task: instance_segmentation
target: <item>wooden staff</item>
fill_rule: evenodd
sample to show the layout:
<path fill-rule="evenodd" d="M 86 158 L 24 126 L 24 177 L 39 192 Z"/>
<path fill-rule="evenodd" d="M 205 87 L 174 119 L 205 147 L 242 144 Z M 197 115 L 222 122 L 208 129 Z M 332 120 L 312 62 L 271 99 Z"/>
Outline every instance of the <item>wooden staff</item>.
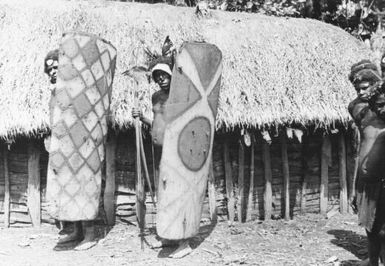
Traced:
<path fill-rule="evenodd" d="M 145 223 L 145 202 L 144 183 L 144 179 L 142 178 L 141 159 L 141 127 L 139 117 L 136 117 L 135 120 L 136 145 L 136 170 L 137 174 L 136 187 L 136 214 L 139 228 L 140 228 L 141 245 L 141 249 L 144 250 L 144 240 L 143 236 Z M 137 82 L 135 82 L 136 86 L 135 87 L 135 106 L 138 108 Z"/>
<path fill-rule="evenodd" d="M 143 143 L 143 141 L 141 137 L 140 138 L 140 149 L 141 157 L 143 165 L 143 166 L 145 173 L 146 180 L 149 187 L 150 193 L 154 207 L 156 208 L 156 202 L 155 204 L 154 194 L 152 188 L 147 165 L 145 154 Z"/>

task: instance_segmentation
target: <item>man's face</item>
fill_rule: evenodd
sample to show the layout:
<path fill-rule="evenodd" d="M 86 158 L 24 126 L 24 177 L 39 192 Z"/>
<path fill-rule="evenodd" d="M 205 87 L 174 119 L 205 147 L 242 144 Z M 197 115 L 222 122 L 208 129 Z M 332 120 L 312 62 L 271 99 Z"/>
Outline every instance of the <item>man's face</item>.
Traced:
<path fill-rule="evenodd" d="M 382 94 L 378 95 L 374 103 L 373 109 L 374 111 L 377 115 L 379 117 L 382 119 L 385 119 L 385 94 Z"/>
<path fill-rule="evenodd" d="M 370 70 L 363 70 L 359 72 L 358 72 L 353 81 L 353 84 L 357 93 L 358 97 L 364 100 L 369 100 L 370 97 L 372 92 L 373 88 L 372 86 L 376 84 L 380 79 L 379 77 L 374 71 Z"/>
<path fill-rule="evenodd" d="M 171 81 L 171 77 L 168 73 L 161 71 L 156 71 L 154 74 L 154 81 L 159 85 L 162 90 L 169 90 Z"/>
<path fill-rule="evenodd" d="M 56 84 L 57 79 L 58 61 L 53 59 L 49 59 L 46 61 L 47 69 L 47 73 L 49 77 L 50 81 L 52 84 Z"/>

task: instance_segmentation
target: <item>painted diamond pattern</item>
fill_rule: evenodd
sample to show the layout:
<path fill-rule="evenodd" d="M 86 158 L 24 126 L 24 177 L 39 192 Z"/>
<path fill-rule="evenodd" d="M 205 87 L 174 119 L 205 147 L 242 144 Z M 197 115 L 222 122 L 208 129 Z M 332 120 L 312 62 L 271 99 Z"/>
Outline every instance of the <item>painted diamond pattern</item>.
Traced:
<path fill-rule="evenodd" d="M 98 145 L 101 143 L 101 142 L 103 138 L 99 136 L 103 136 L 103 132 L 101 128 L 101 126 L 99 123 L 95 128 L 91 134 L 92 139 L 93 139 L 97 146 Z"/>
<path fill-rule="evenodd" d="M 69 103 L 70 105 L 71 100 L 68 96 L 66 90 L 64 89 L 62 89 L 57 91 L 57 95 L 56 100 L 57 98 L 57 104 L 60 109 L 64 109 L 68 108 Z"/>
<path fill-rule="evenodd" d="M 66 40 L 62 44 L 62 48 L 66 55 L 70 58 L 74 58 L 79 52 L 79 48 L 77 43 L 75 39 L 70 38 Z"/>
<path fill-rule="evenodd" d="M 73 179 L 72 178 L 72 177 L 70 169 L 65 165 L 63 167 L 58 170 L 56 170 L 58 176 L 60 176 L 60 178 L 58 178 L 58 182 L 60 185 L 64 186 Z M 66 174 L 61 175 L 59 174 L 64 173 Z"/>
<path fill-rule="evenodd" d="M 70 160 L 69 158 L 69 163 L 72 168 L 74 172 L 78 172 L 77 171 L 84 162 L 84 161 L 80 154 L 76 152 L 71 156 Z"/>
<path fill-rule="evenodd" d="M 83 56 L 80 54 L 74 58 L 72 62 L 73 62 L 73 64 L 78 71 L 79 71 L 83 70 L 86 66 L 86 62 L 84 60 Z"/>
<path fill-rule="evenodd" d="M 92 152 L 95 148 L 95 146 L 94 141 L 90 138 L 88 138 L 86 142 L 80 147 L 79 151 L 81 155 L 82 155 L 84 159 L 87 159 Z"/>
<path fill-rule="evenodd" d="M 56 168 L 60 168 L 64 162 L 64 157 L 60 154 L 62 153 L 55 153 L 53 156 L 53 164 Z"/>
<path fill-rule="evenodd" d="M 70 137 L 68 135 L 64 137 L 59 141 L 59 148 L 63 155 L 68 158 L 73 152 L 74 150 L 74 146 L 72 141 Z"/>
<path fill-rule="evenodd" d="M 106 92 L 107 87 L 106 84 L 106 80 L 103 76 L 103 78 L 100 78 L 96 83 L 96 85 L 100 93 L 100 95 L 104 95 Z"/>
<path fill-rule="evenodd" d="M 92 65 L 91 70 L 96 80 L 98 80 L 104 76 L 104 71 L 100 62 L 100 60 L 98 60 Z"/>
<path fill-rule="evenodd" d="M 74 35 L 74 39 L 78 42 L 78 45 L 82 48 L 90 41 L 90 37 L 88 36 L 80 35 L 76 35 L 75 37 Z"/>
<path fill-rule="evenodd" d="M 84 94 L 80 94 L 74 101 L 74 106 L 79 117 L 83 117 L 85 114 L 91 110 L 92 106 L 88 100 L 86 95 Z"/>
<path fill-rule="evenodd" d="M 104 106 L 102 100 L 98 102 L 95 106 L 95 111 L 98 117 L 101 118 L 103 116 L 105 111 Z"/>
<path fill-rule="evenodd" d="M 69 129 L 77 120 L 77 116 L 73 109 L 71 108 L 72 109 L 68 109 L 62 113 L 62 118 Z"/>
<path fill-rule="evenodd" d="M 60 139 L 61 138 L 67 134 L 68 133 L 64 123 L 62 122 L 64 121 L 60 121 L 54 126 L 52 131 L 53 131 L 55 136 Z"/>
<path fill-rule="evenodd" d="M 93 76 L 91 71 L 89 69 L 85 69 L 87 70 L 84 70 L 81 74 L 87 86 L 92 86 L 95 82 L 95 80 Z"/>
<path fill-rule="evenodd" d="M 104 69 L 107 70 L 109 69 L 110 59 L 110 57 L 108 51 L 106 51 L 102 54 L 101 59 L 101 61 Z"/>
<path fill-rule="evenodd" d="M 101 97 L 99 92 L 96 86 L 94 86 L 90 87 L 86 92 L 86 96 L 87 94 L 88 99 L 92 105 L 96 105 L 95 104 L 100 98 Z"/>
<path fill-rule="evenodd" d="M 114 47 L 96 36 L 84 33 L 74 33 L 65 34 L 60 47 L 57 89 L 63 90 L 56 94 L 50 102 L 50 118 L 52 134 L 51 145 L 54 149 L 50 149 L 49 160 L 47 183 L 47 197 L 51 215 L 56 219 L 74 221 L 94 219 L 98 215 L 99 198 L 101 190 L 101 169 L 104 158 L 104 148 L 103 141 L 106 137 L 107 131 L 106 111 L 109 107 L 109 98 L 105 99 L 100 93 L 111 94 L 116 52 Z"/>
<path fill-rule="evenodd" d="M 78 193 L 81 188 L 81 186 L 79 182 L 75 179 L 73 177 L 70 181 L 65 184 L 64 189 L 66 193 L 72 197 Z"/>
<path fill-rule="evenodd" d="M 98 171 L 101 164 L 100 163 L 101 159 L 100 161 L 98 154 L 98 151 L 95 149 L 87 160 L 88 165 L 89 165 L 91 170 L 95 173 Z"/>
<path fill-rule="evenodd" d="M 98 117 L 93 111 L 91 112 L 82 118 L 83 123 L 89 132 L 95 127 L 98 121 Z"/>
<path fill-rule="evenodd" d="M 68 86 L 65 88 L 67 92 L 70 97 L 74 98 L 82 92 L 86 86 L 81 77 L 79 76 L 75 77 L 75 78 L 68 82 Z"/>
<path fill-rule="evenodd" d="M 80 121 L 77 121 L 75 125 L 70 129 L 70 134 L 74 143 L 76 148 L 78 148 L 82 145 L 84 144 L 87 139 L 88 135 L 89 134 L 87 130 Z"/>

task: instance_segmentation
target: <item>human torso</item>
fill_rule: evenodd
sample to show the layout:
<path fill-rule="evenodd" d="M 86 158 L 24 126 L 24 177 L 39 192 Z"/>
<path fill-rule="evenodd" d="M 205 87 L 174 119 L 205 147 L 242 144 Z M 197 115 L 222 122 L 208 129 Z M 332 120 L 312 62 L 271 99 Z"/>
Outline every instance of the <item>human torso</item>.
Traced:
<path fill-rule="evenodd" d="M 167 100 L 169 95 L 168 92 L 166 92 L 162 90 L 155 92 L 152 97 L 153 110 L 154 118 L 152 125 L 152 134 L 153 142 L 154 144 L 159 146 L 163 145 L 163 141 L 165 126 L 166 125 L 165 118 L 165 104 Z"/>
<path fill-rule="evenodd" d="M 359 177 L 361 181 L 368 182 L 375 181 L 384 177 L 385 175 L 385 163 L 384 159 L 385 151 L 385 122 L 379 118 L 377 116 L 372 110 L 370 110 L 367 103 L 360 101 L 353 102 L 349 108 L 349 110 L 352 116 L 359 128 L 361 137 L 359 156 Z"/>

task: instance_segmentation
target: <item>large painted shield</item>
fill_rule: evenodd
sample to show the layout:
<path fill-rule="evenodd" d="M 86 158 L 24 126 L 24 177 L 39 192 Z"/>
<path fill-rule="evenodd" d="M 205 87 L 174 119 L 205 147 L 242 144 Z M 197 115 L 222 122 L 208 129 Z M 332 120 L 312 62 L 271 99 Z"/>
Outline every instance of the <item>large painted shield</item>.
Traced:
<path fill-rule="evenodd" d="M 214 135 L 215 123 L 221 78 L 222 68 L 222 55 L 220 50 L 214 45 L 206 43 L 190 42 L 184 43 L 176 57 L 171 84 L 170 94 L 165 106 L 166 126 L 164 135 L 158 191 L 157 232 L 160 237 L 175 240 L 188 238 L 198 234 L 203 202 L 205 195 Z"/>
<path fill-rule="evenodd" d="M 101 190 L 102 166 L 105 155 L 105 144 L 107 133 L 107 121 L 109 113 L 112 85 L 116 61 L 116 50 L 111 44 L 96 36 L 83 33 L 68 33 L 62 38 L 59 51 L 59 60 L 57 86 L 51 98 L 50 107 L 51 140 L 49 147 L 49 160 L 47 180 L 47 200 L 49 204 L 49 212 L 55 219 L 69 221 L 90 220 L 95 219 L 98 213 L 99 199 Z"/>

